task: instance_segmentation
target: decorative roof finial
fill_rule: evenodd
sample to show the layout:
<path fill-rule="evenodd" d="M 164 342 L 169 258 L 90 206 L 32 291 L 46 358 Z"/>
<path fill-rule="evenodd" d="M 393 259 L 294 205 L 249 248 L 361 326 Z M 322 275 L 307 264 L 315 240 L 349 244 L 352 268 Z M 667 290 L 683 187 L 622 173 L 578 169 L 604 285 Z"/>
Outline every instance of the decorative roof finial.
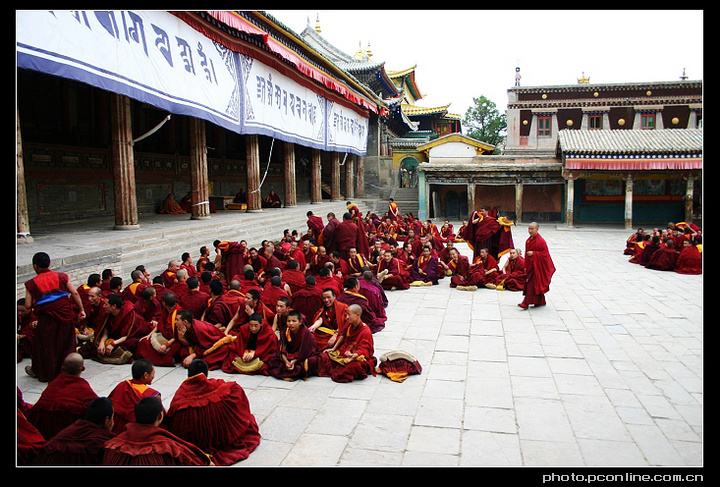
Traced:
<path fill-rule="evenodd" d="M 581 78 L 578 79 L 578 84 L 589 84 L 590 78 L 585 76 L 583 71 L 582 74 Z"/>
<path fill-rule="evenodd" d="M 367 44 L 367 49 L 366 53 L 369 60 L 372 56 L 372 52 L 370 42 L 369 40 Z"/>
<path fill-rule="evenodd" d="M 315 29 L 317 33 L 321 33 L 321 28 L 319 18 L 319 14 L 320 13 L 316 14 L 316 18 Z"/>
<path fill-rule="evenodd" d="M 686 80 L 688 78 L 685 71 L 685 68 L 683 68 L 683 71 L 681 76 L 680 77 L 681 80 Z"/>
<path fill-rule="evenodd" d="M 521 75 L 520 72 L 520 68 L 518 65 L 515 69 L 515 86 L 518 87 L 520 86 Z"/>

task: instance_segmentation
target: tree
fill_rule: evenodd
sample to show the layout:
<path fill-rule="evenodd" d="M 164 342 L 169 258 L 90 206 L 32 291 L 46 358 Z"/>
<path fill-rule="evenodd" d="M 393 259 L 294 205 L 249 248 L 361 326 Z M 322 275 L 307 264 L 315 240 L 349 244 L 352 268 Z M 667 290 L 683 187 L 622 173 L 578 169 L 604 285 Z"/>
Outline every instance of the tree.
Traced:
<path fill-rule="evenodd" d="M 474 106 L 467 109 L 463 122 L 466 131 L 466 135 L 475 139 L 497 146 L 502 142 L 505 137 L 507 125 L 506 115 L 499 113 L 494 102 L 481 95 L 479 98 L 473 97 Z"/>

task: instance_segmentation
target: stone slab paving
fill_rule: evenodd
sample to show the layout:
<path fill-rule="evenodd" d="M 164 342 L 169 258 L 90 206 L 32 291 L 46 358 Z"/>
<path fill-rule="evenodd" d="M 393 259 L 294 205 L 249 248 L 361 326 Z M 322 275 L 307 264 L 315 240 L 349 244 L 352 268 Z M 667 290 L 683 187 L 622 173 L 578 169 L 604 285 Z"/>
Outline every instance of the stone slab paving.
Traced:
<path fill-rule="evenodd" d="M 545 308 L 520 309 L 521 293 L 483 289 L 473 292 L 450 289 L 446 278 L 437 286 L 389 292 L 388 326 L 375 336 L 376 355 L 398 348 L 416 355 L 424 371 L 400 384 L 380 376 L 344 385 L 317 376 L 307 381 L 286 382 L 267 377 L 231 375 L 214 370 L 210 376 L 238 381 L 246 390 L 263 438 L 257 450 L 237 466 L 703 466 L 703 277 L 648 270 L 628 262 L 622 251 L 629 230 L 589 227 L 573 229 L 547 224 L 540 226 L 557 268 Z M 85 375 L 99 395 L 106 395 L 120 381 L 129 377 L 130 367 L 102 365 L 88 361 Z M 157 368 L 155 385 L 167 406 L 185 374 L 184 368 Z M 45 387 L 22 372 L 28 360 L 17 364 L 17 383 L 29 403 L 35 401 Z M 523 248 L 527 233 L 526 224 L 512 228 L 516 246 Z M 466 244 L 458 244 L 465 256 L 471 254 Z"/>

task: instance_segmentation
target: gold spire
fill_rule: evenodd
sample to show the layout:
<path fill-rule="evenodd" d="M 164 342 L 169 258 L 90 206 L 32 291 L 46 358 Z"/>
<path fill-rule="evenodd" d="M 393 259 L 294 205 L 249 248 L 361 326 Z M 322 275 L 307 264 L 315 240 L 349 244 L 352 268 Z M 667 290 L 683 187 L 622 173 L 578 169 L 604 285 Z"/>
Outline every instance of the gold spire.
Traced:
<path fill-rule="evenodd" d="M 585 76 L 583 71 L 582 74 L 581 78 L 578 79 L 578 84 L 589 84 L 590 78 Z"/>
<path fill-rule="evenodd" d="M 316 14 L 316 18 L 315 29 L 317 33 L 321 33 L 321 28 L 319 18 L 319 14 Z"/>
<path fill-rule="evenodd" d="M 372 52 L 369 40 L 368 42 L 367 47 L 367 51 L 366 53 L 369 60 L 372 56 Z"/>

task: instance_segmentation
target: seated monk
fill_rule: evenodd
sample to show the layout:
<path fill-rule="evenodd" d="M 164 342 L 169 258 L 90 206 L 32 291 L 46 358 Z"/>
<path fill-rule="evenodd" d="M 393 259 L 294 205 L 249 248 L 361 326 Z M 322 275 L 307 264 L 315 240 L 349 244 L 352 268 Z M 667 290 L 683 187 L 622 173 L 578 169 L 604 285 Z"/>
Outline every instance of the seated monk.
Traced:
<path fill-rule="evenodd" d="M 332 348 L 321 353 L 318 366 L 318 376 L 331 377 L 334 382 L 350 382 L 356 379 L 364 379 L 369 375 L 375 376 L 377 361 L 374 355 L 374 343 L 371 329 L 361 320 L 362 310 L 359 305 L 351 304 L 346 311 L 348 324 Z"/>
<path fill-rule="evenodd" d="M 174 196 L 171 192 L 163 201 L 157 213 L 164 214 L 182 214 L 187 213 L 174 198 Z"/>
<path fill-rule="evenodd" d="M 644 267 L 648 263 L 651 257 L 661 246 L 660 241 L 660 236 L 655 235 L 651 238 L 650 242 L 645 245 L 636 262 Z"/>
<path fill-rule="evenodd" d="M 411 269 L 412 281 L 410 285 L 413 286 L 419 286 L 437 285 L 440 277 L 440 273 L 436 257 L 432 255 L 432 248 L 429 244 L 422 247 L 422 252 L 419 257 L 415 260 Z"/>
<path fill-rule="evenodd" d="M 256 313 L 251 315 L 249 321 L 239 328 L 236 339 L 230 347 L 230 351 L 222 365 L 222 370 L 227 373 L 239 373 L 253 375 L 268 375 L 267 368 L 267 361 L 276 353 L 278 339 L 272 328 L 265 323 L 260 315 Z M 281 316 L 278 312 L 276 319 Z"/>
<path fill-rule="evenodd" d="M 450 259 L 447 264 L 448 268 L 451 272 L 450 287 L 454 288 L 467 286 L 467 280 L 469 273 L 470 266 L 468 257 L 461 255 L 457 248 L 453 247 L 450 252 Z"/>
<path fill-rule="evenodd" d="M 95 348 L 92 355 L 93 359 L 103 363 L 126 363 L 131 359 L 137 348 L 139 340 L 148 334 L 149 328 L 143 317 L 137 314 L 134 303 L 122 299 L 119 295 L 113 294 L 107 296 L 105 303 L 106 318 L 101 328 L 95 331 Z"/>
<path fill-rule="evenodd" d="M 496 282 L 500 276 L 500 272 L 497 264 L 497 260 L 490 254 L 487 248 L 480 249 L 479 257 L 483 262 L 484 271 L 483 282 L 486 288 L 496 289 Z"/>
<path fill-rule="evenodd" d="M 683 240 L 683 248 L 676 260 L 675 272 L 682 274 L 693 274 L 695 275 L 702 274 L 702 255 L 692 240 Z"/>
<path fill-rule="evenodd" d="M 228 324 L 225 330 L 225 334 L 229 335 L 237 332 L 232 330 L 249 321 L 249 316 L 255 313 L 261 314 L 265 322 L 269 324 L 273 322 L 275 312 L 266 306 L 260 299 L 260 292 L 255 289 L 250 289 L 245 297 L 245 305 L 239 307 L 236 313 Z"/>
<path fill-rule="evenodd" d="M 269 194 L 263 199 L 262 204 L 262 208 L 280 208 L 282 205 L 281 200 L 278 194 L 271 190 Z"/>
<path fill-rule="evenodd" d="M 670 238 L 668 238 L 663 246 L 662 244 L 657 251 L 653 253 L 645 267 L 651 269 L 665 271 L 671 271 L 675 269 L 676 263 L 679 253 L 674 247 L 674 241 Z"/>
<path fill-rule="evenodd" d="M 26 414 L 27 419 L 37 428 L 46 440 L 50 440 L 60 431 L 82 417 L 91 401 L 98 396 L 85 378 L 80 376 L 85 369 L 83 357 L 78 353 L 70 353 L 62 364 L 62 372 L 48 384 L 38 400 Z"/>
<path fill-rule="evenodd" d="M 630 253 L 626 253 L 626 255 L 631 255 L 629 262 L 632 263 L 639 263 L 639 260 L 646 246 L 650 243 L 651 239 L 651 235 L 643 235 L 634 242 Z"/>
<path fill-rule="evenodd" d="M 293 293 L 292 300 L 292 308 L 301 312 L 307 319 L 311 319 L 323 306 L 322 293 L 322 289 L 318 287 L 314 276 L 310 275 L 305 277 L 306 283 L 305 287 Z"/>
<path fill-rule="evenodd" d="M 133 363 L 131 369 L 132 378 L 118 383 L 107 397 L 112 401 L 115 414 L 113 432 L 117 434 L 123 432 L 127 424 L 135 421 L 135 406 L 141 398 L 154 397 L 160 398 L 160 392 L 150 387 L 155 377 L 155 367 L 148 359 L 136 359 Z"/>
<path fill-rule="evenodd" d="M 235 339 L 234 335 L 226 335 L 224 331 L 207 322 L 195 318 L 190 310 L 181 310 L 177 313 L 176 326 L 178 334 L 178 340 L 187 348 L 187 352 L 181 352 L 181 363 L 186 368 L 196 358 L 202 358 L 212 370 L 219 369 L 225 361 L 230 352 L 230 346 Z"/>
<path fill-rule="evenodd" d="M 139 341 L 134 358 L 142 358 L 150 360 L 156 366 L 161 366 L 174 367 L 176 360 L 180 360 L 180 353 L 182 345 L 178 338 L 175 323 L 177 314 L 181 309 L 177 303 L 177 298 L 174 293 L 169 292 L 162 295 L 161 304 L 160 315 L 157 321 L 151 322 L 153 328 L 144 338 Z"/>
<path fill-rule="evenodd" d="M 132 415 L 138 419 L 127 425 L 127 430 L 106 442 L 102 465 L 121 466 L 204 466 L 213 465 L 209 455 L 198 447 L 187 441 L 183 440 L 160 426 L 164 419 L 164 410 L 161 400 L 157 397 L 146 397 L 137 402 Z"/>
<path fill-rule="evenodd" d="M 316 375 L 317 369 L 318 352 L 313 333 L 307 327 L 302 324 L 302 316 L 300 312 L 291 309 L 288 313 L 286 322 L 287 326 L 283 334 L 281 332 L 277 352 L 268 362 L 268 372 L 270 376 L 289 381 L 300 379 L 307 380 L 311 375 Z"/>
<path fill-rule="evenodd" d="M 338 337 L 338 333 L 342 332 L 347 324 L 346 317 L 346 310 L 348 305 L 336 299 L 335 288 L 325 288 L 322 292 L 323 307 L 313 316 L 311 326 L 309 327 L 310 331 L 314 333 L 318 351 L 322 351 L 333 346 Z"/>
<path fill-rule="evenodd" d="M 210 283 L 210 296 L 208 304 L 200 318 L 203 321 L 209 322 L 223 331 L 234 315 L 223 291 L 223 286 L 221 280 L 213 279 Z"/>
<path fill-rule="evenodd" d="M 112 401 L 105 397 L 97 397 L 90 402 L 83 416 L 57 433 L 54 437 L 45 444 L 33 461 L 33 465 L 58 466 L 100 466 L 103 460 L 105 443 L 116 436 L 112 431 L 114 423 L 114 413 Z"/>
<path fill-rule="evenodd" d="M 167 413 L 167 430 L 179 437 L 195 445 L 212 456 L 213 464 L 223 466 L 232 465 L 247 458 L 257 447 L 260 442 L 259 428 L 250 406 L 246 393 L 237 382 L 208 377 L 208 366 L 203 360 L 195 358 L 188 366 L 188 376 L 180 385 L 174 395 Z"/>
<path fill-rule="evenodd" d="M 526 277 L 524 259 L 520 254 L 520 249 L 511 249 L 510 251 L 508 260 L 506 261 L 501 274 L 498 280 L 497 290 L 522 291 L 524 288 Z"/>
<path fill-rule="evenodd" d="M 376 273 L 383 289 L 387 290 L 408 289 L 410 282 L 410 274 L 407 268 L 399 259 L 395 258 L 391 252 L 385 252 L 382 259 L 379 262 L 376 269 Z"/>
<path fill-rule="evenodd" d="M 208 300 L 210 299 L 210 295 L 199 288 L 199 279 L 196 277 L 189 277 L 186 281 L 188 292 L 179 299 L 178 304 L 182 309 L 188 309 L 192 311 L 195 318 L 200 320 L 208 304 Z"/>

